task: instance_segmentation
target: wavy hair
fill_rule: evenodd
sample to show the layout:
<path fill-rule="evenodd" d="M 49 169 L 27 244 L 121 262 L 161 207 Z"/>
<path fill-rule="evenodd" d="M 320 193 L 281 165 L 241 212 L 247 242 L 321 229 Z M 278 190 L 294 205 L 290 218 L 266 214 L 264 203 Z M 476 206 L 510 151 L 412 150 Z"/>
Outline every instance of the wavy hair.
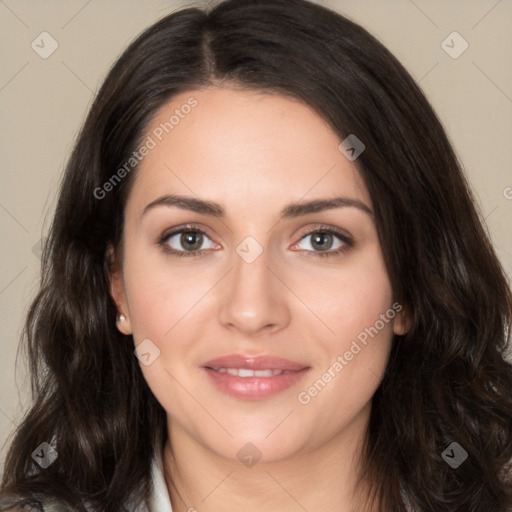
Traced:
<path fill-rule="evenodd" d="M 367 147 L 355 162 L 371 196 L 377 229 L 394 296 L 410 314 L 410 329 L 406 335 L 395 336 L 385 376 L 375 394 L 363 452 L 361 480 L 372 485 L 368 504 L 386 512 L 404 512 L 407 504 L 423 512 L 504 512 L 512 509 L 512 367 L 507 358 L 512 322 L 512 297 L 507 278 L 490 242 L 482 216 L 445 131 L 418 85 L 394 56 L 378 40 L 353 21 L 307 0 L 227 0 L 207 9 L 185 8 L 166 16 L 137 37 L 114 64 L 92 104 L 66 167 L 52 224 L 43 252 L 40 288 L 29 309 L 23 331 L 32 377 L 33 403 L 10 442 L 0 494 L 5 506 L 58 500 L 67 510 L 82 511 L 87 503 L 102 512 L 119 512 L 148 498 L 151 460 L 166 441 L 166 415 L 147 385 L 134 354 L 133 338 L 116 330 L 116 307 L 108 291 L 110 264 L 105 252 L 110 243 L 121 252 L 124 208 L 137 168 L 100 200 L 94 192 L 108 181 L 139 145 L 150 119 L 175 93 L 223 84 L 287 95 L 310 105 L 341 138 L 354 133 Z M 55 443 L 58 460 L 44 470 L 34 463 L 30 453 L 43 442 Z M 468 453 L 468 459 L 455 470 L 440 455 L 454 441 Z"/>

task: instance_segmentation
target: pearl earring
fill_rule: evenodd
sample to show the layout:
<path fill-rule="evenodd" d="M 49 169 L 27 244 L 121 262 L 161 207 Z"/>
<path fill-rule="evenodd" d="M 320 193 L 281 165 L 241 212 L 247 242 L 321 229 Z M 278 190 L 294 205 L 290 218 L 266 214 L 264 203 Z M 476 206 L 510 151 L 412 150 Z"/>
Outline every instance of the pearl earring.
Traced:
<path fill-rule="evenodd" d="M 125 316 L 122 314 L 119 316 L 119 322 L 122 322 L 126 320 Z"/>

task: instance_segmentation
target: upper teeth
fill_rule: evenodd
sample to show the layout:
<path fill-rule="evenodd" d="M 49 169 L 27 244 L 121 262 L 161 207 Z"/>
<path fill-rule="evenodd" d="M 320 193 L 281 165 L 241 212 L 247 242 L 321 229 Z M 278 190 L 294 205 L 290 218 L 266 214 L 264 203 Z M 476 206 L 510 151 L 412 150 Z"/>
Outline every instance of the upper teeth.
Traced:
<path fill-rule="evenodd" d="M 220 373 L 227 373 L 234 376 L 243 377 L 269 377 L 281 374 L 287 370 L 274 370 L 270 369 L 260 370 L 255 370 L 243 368 L 212 368 Z"/>

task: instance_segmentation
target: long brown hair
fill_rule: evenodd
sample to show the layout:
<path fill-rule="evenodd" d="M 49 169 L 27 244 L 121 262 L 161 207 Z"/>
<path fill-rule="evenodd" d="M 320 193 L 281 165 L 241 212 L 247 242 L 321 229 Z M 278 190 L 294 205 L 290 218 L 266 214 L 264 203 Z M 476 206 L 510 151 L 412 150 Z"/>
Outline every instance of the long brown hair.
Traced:
<path fill-rule="evenodd" d="M 440 122 L 419 87 L 393 55 L 367 31 L 341 15 L 306 0 L 228 0 L 208 9 L 186 8 L 165 17 L 143 32 L 125 51 L 108 74 L 92 106 L 67 165 L 49 237 L 43 251 L 40 290 L 30 308 L 23 333 L 31 366 L 34 401 L 14 436 L 6 461 L 1 494 L 4 504 L 45 502 L 54 498 L 72 510 L 82 510 L 86 502 L 103 512 L 119 512 L 130 502 L 141 503 L 149 493 L 151 460 L 166 441 L 166 414 L 147 386 L 133 351 L 133 339 L 116 330 L 116 309 L 108 291 L 107 245 L 120 246 L 124 205 L 137 168 L 99 199 L 98 192 L 139 145 L 149 120 L 175 93 L 227 82 L 251 89 L 271 91 L 297 98 L 315 109 L 341 138 L 354 134 L 367 146 L 356 162 L 375 206 L 375 221 L 395 298 L 409 311 L 411 322 L 407 335 L 395 336 L 386 374 L 374 397 L 364 452 L 364 480 L 371 484 L 373 502 L 383 511 L 404 512 L 406 500 L 420 512 L 504 512 L 512 509 L 512 368 L 505 356 L 511 333 L 512 299 L 508 281 L 490 242 L 464 174 Z M 59 458 L 44 470 L 30 456 L 43 441 L 55 445 Z M 441 455 L 455 441 L 469 456 L 456 470 Z"/>

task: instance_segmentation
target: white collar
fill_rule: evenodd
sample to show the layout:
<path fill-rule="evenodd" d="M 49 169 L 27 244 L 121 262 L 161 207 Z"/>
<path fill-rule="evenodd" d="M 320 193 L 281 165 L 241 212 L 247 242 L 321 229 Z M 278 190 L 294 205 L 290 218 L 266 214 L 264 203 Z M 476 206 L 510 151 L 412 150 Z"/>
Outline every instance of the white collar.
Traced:
<path fill-rule="evenodd" d="M 157 453 L 153 460 L 151 471 L 152 489 L 148 504 L 149 508 L 149 512 L 172 512 L 172 507 L 166 483 L 164 478 L 162 457 Z"/>

